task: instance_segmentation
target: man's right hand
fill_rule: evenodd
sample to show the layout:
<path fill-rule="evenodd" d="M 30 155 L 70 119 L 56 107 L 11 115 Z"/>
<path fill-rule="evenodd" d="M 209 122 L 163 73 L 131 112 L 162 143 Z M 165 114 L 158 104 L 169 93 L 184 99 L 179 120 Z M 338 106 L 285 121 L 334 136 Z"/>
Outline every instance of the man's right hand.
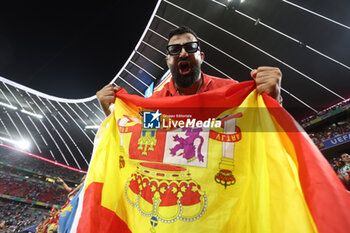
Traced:
<path fill-rule="evenodd" d="M 107 117 L 110 113 L 109 106 L 113 103 L 115 102 L 115 93 L 122 87 L 118 86 L 115 86 L 115 88 L 112 84 L 108 84 L 96 93 L 97 98 L 103 110 Z"/>

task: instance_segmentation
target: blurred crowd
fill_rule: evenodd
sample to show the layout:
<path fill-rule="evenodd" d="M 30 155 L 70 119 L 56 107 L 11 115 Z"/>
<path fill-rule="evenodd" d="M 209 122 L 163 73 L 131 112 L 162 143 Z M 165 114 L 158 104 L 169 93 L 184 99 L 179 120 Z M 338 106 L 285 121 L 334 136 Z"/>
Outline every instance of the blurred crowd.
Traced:
<path fill-rule="evenodd" d="M 19 178 L 8 175 L 0 174 L 0 193 L 12 196 L 31 200 L 32 201 L 38 201 L 46 203 L 50 205 L 63 205 L 66 200 L 66 194 L 64 190 L 57 185 L 48 183 L 44 184 L 38 183 L 32 180 L 23 180 Z"/>
<path fill-rule="evenodd" d="M 1 207 L 0 212 L 0 233 L 5 232 L 20 232 L 31 227 L 36 227 L 36 232 L 42 233 L 53 232 L 57 232 L 58 228 L 58 222 L 60 210 L 55 207 L 63 208 L 67 205 L 80 188 L 82 184 L 77 187 L 73 185 L 81 183 L 84 174 L 66 169 L 31 157 L 26 155 L 20 156 L 12 156 L 4 154 L 0 154 L 0 203 Z M 68 181 L 74 187 L 69 187 L 64 180 Z"/>
<path fill-rule="evenodd" d="M 27 171 L 18 169 L 18 167 L 14 167 L 1 162 L 0 160 L 0 171 L 1 171 L 0 173 L 4 174 L 8 174 L 8 173 L 20 176 L 30 176 L 33 174 Z"/>
<path fill-rule="evenodd" d="M 325 127 L 318 131 L 317 132 L 309 133 L 309 135 L 313 141 L 318 147 L 322 147 L 322 142 L 328 140 L 346 133 L 349 133 L 350 131 L 350 122 L 345 122 L 342 124 L 333 124 L 329 126 Z"/>
<path fill-rule="evenodd" d="M 323 110 L 319 112 L 318 113 L 318 114 L 310 116 L 309 117 L 304 119 L 300 122 L 303 127 L 305 127 L 311 124 L 311 121 L 319 117 L 324 117 L 328 114 L 330 114 L 334 111 L 335 112 L 336 110 L 348 108 L 348 107 L 350 100 L 350 99 L 347 99 L 347 100 L 337 104 L 329 108 Z"/>
<path fill-rule="evenodd" d="M 75 188 L 69 187 L 64 181 L 64 180 L 58 177 L 55 184 L 49 183 L 44 184 L 29 180 L 25 180 L 6 174 L 0 174 L 0 194 L 9 195 L 16 198 L 15 200 L 9 199 L 4 196 L 0 197 L 1 202 L 0 217 L 0 232 L 12 233 L 13 232 L 19 232 L 30 227 L 35 227 L 37 233 L 45 233 L 49 232 L 56 233 L 58 232 L 58 222 L 61 211 L 63 209 L 67 206 L 82 186 L 85 176 L 81 179 L 81 183 Z M 46 210 L 32 207 L 39 204 L 32 202 L 33 200 L 43 202 L 49 205 L 40 206 Z M 49 212 L 47 208 L 52 206 L 52 204 L 56 204 Z M 63 205 L 58 210 L 55 206 L 57 205 Z M 29 200 L 16 200 L 18 198 L 24 198 Z"/>
<path fill-rule="evenodd" d="M 43 218 L 47 211 L 43 209 L 35 208 L 31 205 L 15 201 L 8 200 L 2 199 L 4 200 L 0 200 L 0 217 L 1 225 L 0 229 L 3 228 L 3 232 L 19 232 L 30 227 L 34 225 Z"/>
<path fill-rule="evenodd" d="M 6 161 L 6 163 L 11 165 L 14 166 L 25 168 L 40 174 L 53 176 L 51 177 L 60 177 L 65 180 L 71 181 L 75 183 L 79 183 L 81 179 L 81 178 L 84 174 L 58 166 L 55 165 L 26 155 L 14 156 L 10 154 L 8 154 L 0 153 L 0 161 Z"/>

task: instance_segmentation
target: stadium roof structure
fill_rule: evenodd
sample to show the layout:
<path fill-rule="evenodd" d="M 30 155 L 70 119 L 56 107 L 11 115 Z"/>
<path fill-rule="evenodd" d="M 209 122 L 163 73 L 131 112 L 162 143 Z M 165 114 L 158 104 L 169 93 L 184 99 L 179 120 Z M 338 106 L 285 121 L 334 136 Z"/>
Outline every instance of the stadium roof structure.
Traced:
<path fill-rule="evenodd" d="M 283 105 L 292 115 L 299 119 L 318 112 L 325 108 L 349 98 L 350 82 L 346 81 L 350 76 L 350 54 L 348 50 L 350 38 L 350 16 L 348 12 L 350 1 L 336 1 L 266 0 L 262 1 L 254 0 L 241 1 L 237 0 L 159 0 L 141 38 L 129 58 L 111 82 L 123 87 L 130 93 L 143 96 L 145 91 L 152 82 L 157 83 L 167 70 L 165 62 L 165 49 L 169 30 L 177 26 L 186 25 L 192 28 L 198 34 L 205 57 L 205 61 L 202 68 L 205 73 L 225 78 L 232 78 L 239 81 L 251 80 L 249 73 L 254 68 L 263 65 L 279 67 L 283 73 L 282 89 Z M 97 130 L 90 126 L 100 125 L 104 117 L 95 96 L 77 100 L 52 97 L 1 77 L 0 88 L 0 101 L 2 105 L 0 112 L 0 141 L 3 146 L 13 146 L 25 140 L 29 141 L 32 146 L 21 150 L 81 170 L 87 170 L 92 150 L 94 137 Z"/>

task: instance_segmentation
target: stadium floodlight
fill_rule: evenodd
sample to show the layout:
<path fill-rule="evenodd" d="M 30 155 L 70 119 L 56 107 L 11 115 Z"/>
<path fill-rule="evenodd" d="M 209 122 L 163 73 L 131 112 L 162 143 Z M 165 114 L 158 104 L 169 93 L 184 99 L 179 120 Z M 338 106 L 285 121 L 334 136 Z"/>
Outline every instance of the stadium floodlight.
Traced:
<path fill-rule="evenodd" d="M 25 149 L 29 149 L 30 145 L 30 143 L 28 141 L 24 140 L 17 142 L 17 146 L 20 148 Z"/>
<path fill-rule="evenodd" d="M 8 108 L 15 110 L 17 110 L 17 107 L 12 105 L 1 102 L 0 101 L 0 105 L 1 105 Z"/>
<path fill-rule="evenodd" d="M 239 8 L 240 4 L 244 2 L 246 0 L 228 0 L 226 6 L 227 9 L 234 12 Z"/>
<path fill-rule="evenodd" d="M 15 141 L 7 138 L 0 137 L 0 140 L 14 144 L 16 144 Z"/>
<path fill-rule="evenodd" d="M 21 112 L 27 114 L 41 119 L 42 117 L 43 119 L 43 116 L 39 114 L 33 113 L 26 110 L 22 109 Z"/>
<path fill-rule="evenodd" d="M 97 129 L 101 126 L 97 125 L 89 125 L 85 126 L 85 129 Z"/>
<path fill-rule="evenodd" d="M 0 141 L 1 139 L 2 141 L 10 143 L 22 149 L 29 149 L 30 145 L 30 142 L 25 140 L 18 140 L 18 141 L 2 137 L 0 137 Z"/>

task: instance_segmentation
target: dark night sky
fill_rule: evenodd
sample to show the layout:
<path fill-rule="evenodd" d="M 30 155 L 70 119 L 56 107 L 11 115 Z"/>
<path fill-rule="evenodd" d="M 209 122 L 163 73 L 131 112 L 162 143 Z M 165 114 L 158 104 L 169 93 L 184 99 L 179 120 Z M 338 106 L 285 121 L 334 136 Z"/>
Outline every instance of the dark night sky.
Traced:
<path fill-rule="evenodd" d="M 0 5 L 0 76 L 45 93 L 59 97 L 70 98 L 84 98 L 94 95 L 98 90 L 111 81 L 125 62 L 136 45 L 146 26 L 156 4 L 157 0 L 137 1 L 86 1 L 76 0 L 72 1 L 16 0 L 1 0 Z"/>

